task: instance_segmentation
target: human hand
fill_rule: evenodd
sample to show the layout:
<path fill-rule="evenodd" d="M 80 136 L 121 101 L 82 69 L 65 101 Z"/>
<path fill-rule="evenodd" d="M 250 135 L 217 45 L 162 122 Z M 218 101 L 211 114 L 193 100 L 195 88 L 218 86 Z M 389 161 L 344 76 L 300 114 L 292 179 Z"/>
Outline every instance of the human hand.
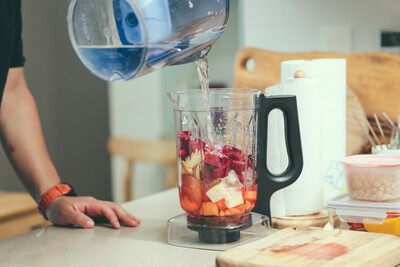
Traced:
<path fill-rule="evenodd" d="M 114 228 L 119 229 L 120 227 L 120 221 L 126 225 L 131 227 L 135 227 L 140 224 L 140 220 L 136 218 L 120 206 L 119 204 L 111 202 L 98 200 L 92 197 L 74 197 L 62 196 L 53 200 L 46 208 L 46 215 L 51 222 L 56 225 L 72 225 L 84 228 L 94 228 L 94 221 L 93 219 L 105 217 L 111 223 Z"/>

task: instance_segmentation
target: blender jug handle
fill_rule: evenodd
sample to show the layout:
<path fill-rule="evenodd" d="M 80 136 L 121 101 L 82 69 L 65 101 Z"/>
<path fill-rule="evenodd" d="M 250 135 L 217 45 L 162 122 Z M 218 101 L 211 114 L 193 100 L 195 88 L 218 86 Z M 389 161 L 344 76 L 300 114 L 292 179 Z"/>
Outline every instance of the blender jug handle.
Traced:
<path fill-rule="evenodd" d="M 297 180 L 302 171 L 303 165 L 303 159 L 297 107 L 296 96 L 271 96 L 265 97 L 262 93 L 259 97 L 258 127 L 257 138 L 257 166 L 258 180 L 257 201 L 253 211 L 266 215 L 271 219 L 270 206 L 271 195 L 278 190 L 288 186 Z M 285 129 L 285 136 L 288 159 L 288 167 L 281 175 L 275 175 L 269 172 L 266 161 L 267 157 L 267 151 L 268 115 L 275 108 L 280 109 L 283 113 Z"/>

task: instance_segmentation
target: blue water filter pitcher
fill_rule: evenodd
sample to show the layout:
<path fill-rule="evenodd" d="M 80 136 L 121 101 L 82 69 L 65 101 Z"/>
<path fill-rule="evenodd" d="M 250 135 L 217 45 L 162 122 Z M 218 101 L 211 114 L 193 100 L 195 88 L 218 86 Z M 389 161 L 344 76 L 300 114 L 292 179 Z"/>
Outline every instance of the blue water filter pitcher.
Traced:
<path fill-rule="evenodd" d="M 84 65 L 95 75 L 104 80 L 113 81 L 121 79 L 128 80 L 145 74 L 168 65 L 181 64 L 194 61 L 206 56 L 212 45 L 223 33 L 229 14 L 229 0 L 77 0 L 72 0 L 68 12 L 68 26 L 70 38 L 75 51 Z"/>

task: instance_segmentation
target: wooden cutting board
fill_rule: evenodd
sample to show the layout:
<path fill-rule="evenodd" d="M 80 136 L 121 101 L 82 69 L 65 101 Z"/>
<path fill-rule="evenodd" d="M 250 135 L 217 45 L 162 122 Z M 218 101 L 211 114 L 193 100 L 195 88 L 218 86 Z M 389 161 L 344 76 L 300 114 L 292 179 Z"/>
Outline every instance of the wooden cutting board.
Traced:
<path fill-rule="evenodd" d="M 322 228 L 287 228 L 276 232 L 268 237 L 259 240 L 224 252 L 217 256 L 216 263 L 218 267 L 285 266 L 369 266 L 377 266 L 381 267 L 386 266 L 395 266 L 400 264 L 400 238 L 395 236 L 372 233 L 341 230 L 323 231 Z"/>

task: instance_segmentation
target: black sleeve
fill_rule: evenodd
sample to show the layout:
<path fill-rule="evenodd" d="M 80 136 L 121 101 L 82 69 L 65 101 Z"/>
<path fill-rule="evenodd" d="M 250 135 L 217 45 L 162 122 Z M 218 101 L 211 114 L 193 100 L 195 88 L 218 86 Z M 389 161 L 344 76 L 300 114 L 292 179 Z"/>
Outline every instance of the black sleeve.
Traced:
<path fill-rule="evenodd" d="M 16 19 L 15 24 L 15 37 L 12 55 L 11 61 L 10 68 L 20 67 L 24 66 L 25 60 L 23 53 L 22 31 L 22 27 L 21 8 L 21 0 L 14 0 L 18 2 L 17 4 L 18 6 L 16 11 L 16 15 L 18 15 L 14 18 Z"/>

